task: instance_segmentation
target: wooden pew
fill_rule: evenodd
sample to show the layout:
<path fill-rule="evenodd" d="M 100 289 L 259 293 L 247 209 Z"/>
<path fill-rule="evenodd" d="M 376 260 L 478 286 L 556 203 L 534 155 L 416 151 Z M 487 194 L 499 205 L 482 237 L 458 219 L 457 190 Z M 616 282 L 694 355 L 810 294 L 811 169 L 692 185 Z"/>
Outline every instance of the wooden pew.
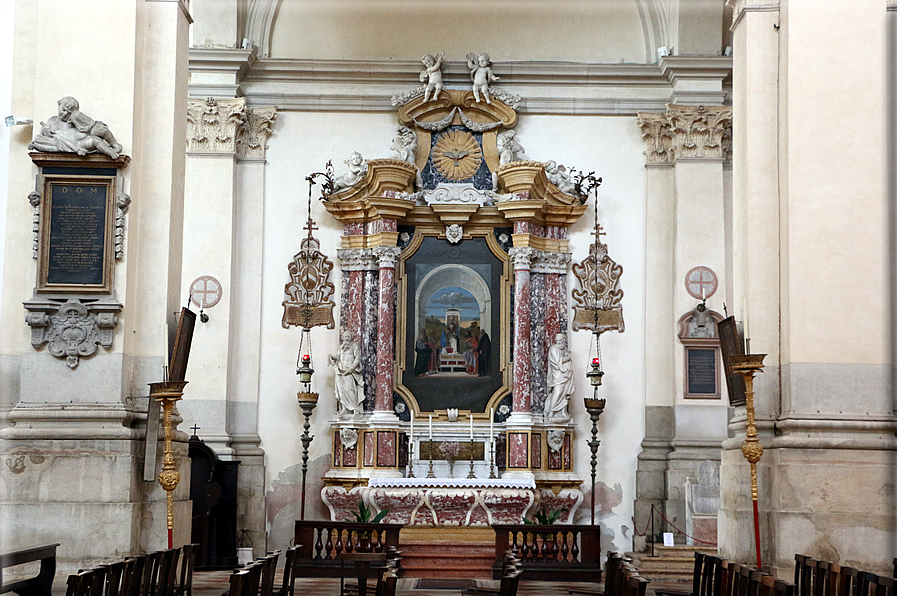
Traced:
<path fill-rule="evenodd" d="M 8 553 L 0 554 L 0 594 L 14 592 L 22 596 L 50 596 L 56 568 L 56 550 L 60 543 L 31 547 Z M 40 561 L 40 570 L 35 577 L 8 583 L 3 582 L 3 569 L 35 561 Z"/>

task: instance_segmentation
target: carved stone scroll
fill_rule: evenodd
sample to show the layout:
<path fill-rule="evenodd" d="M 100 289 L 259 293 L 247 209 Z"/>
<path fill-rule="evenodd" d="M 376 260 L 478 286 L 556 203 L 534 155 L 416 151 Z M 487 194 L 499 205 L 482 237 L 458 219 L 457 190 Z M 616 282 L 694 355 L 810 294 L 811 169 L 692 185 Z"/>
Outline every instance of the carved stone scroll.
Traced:
<path fill-rule="evenodd" d="M 333 295 L 335 288 L 329 279 L 334 264 L 319 250 L 320 244 L 316 238 L 304 238 L 300 246 L 300 252 L 293 256 L 293 260 L 288 266 L 291 281 L 285 285 L 284 312 L 282 322 L 284 329 L 293 326 L 305 326 L 310 327 L 325 325 L 332 330 L 335 325 L 332 310 L 334 306 Z"/>
<path fill-rule="evenodd" d="M 622 312 L 622 303 L 623 291 L 619 287 L 619 281 L 623 268 L 608 256 L 606 245 L 599 243 L 590 245 L 590 254 L 582 263 L 574 264 L 572 270 L 581 287 L 572 291 L 574 302 L 574 318 L 572 327 L 575 332 L 582 329 L 601 332 L 615 330 L 621 332 L 625 330 Z"/>

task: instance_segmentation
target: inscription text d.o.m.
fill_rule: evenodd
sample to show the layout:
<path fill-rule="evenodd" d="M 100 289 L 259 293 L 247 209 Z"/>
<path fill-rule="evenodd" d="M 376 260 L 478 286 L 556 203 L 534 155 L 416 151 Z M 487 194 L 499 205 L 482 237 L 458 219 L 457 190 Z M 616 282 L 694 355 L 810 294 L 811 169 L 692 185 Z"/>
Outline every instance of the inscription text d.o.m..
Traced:
<path fill-rule="evenodd" d="M 112 235 L 114 212 L 114 179 L 94 177 L 55 177 L 46 176 L 42 209 L 42 240 L 38 292 L 111 292 Z"/>

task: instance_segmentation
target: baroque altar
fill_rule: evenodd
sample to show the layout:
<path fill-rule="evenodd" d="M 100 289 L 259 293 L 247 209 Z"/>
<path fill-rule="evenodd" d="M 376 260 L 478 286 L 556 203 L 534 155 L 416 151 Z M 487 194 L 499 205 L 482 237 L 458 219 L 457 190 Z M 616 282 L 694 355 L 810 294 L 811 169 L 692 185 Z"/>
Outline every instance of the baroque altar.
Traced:
<path fill-rule="evenodd" d="M 567 278 L 571 259 L 566 231 L 586 212 L 586 196 L 573 173 L 557 162 L 528 159 L 516 135 L 520 98 L 494 86 L 488 54 L 467 56 L 473 84 L 470 89 L 443 89 L 438 75 L 444 57 L 425 56 L 420 88 L 392 97 L 399 122 L 390 158 L 367 159 L 355 151 L 344 162 L 348 172 L 329 175 L 323 198 L 326 210 L 344 226 L 339 257 L 340 352 L 330 356 L 339 408 L 332 420 L 332 468 L 325 474 L 322 495 L 334 521 L 345 521 L 363 502 L 375 511 L 389 510 L 385 521 L 410 525 L 482 525 L 517 522 L 538 509 L 565 510 L 560 523 L 570 523 L 583 498 L 580 479 L 573 473 L 574 425 L 566 403 L 574 392 L 568 342 Z M 455 466 L 460 476 L 469 467 L 468 479 L 452 478 Z M 616 280 L 605 291 L 617 291 Z"/>

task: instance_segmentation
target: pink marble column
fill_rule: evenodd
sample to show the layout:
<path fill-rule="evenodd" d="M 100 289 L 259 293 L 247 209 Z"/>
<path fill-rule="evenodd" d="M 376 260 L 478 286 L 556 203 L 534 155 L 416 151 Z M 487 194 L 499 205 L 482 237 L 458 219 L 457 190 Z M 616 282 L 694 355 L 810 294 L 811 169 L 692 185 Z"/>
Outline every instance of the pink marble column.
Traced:
<path fill-rule="evenodd" d="M 375 412 L 392 412 L 393 376 L 395 333 L 395 264 L 399 251 L 398 247 L 391 247 L 381 246 L 376 249 L 376 254 L 379 260 L 379 280 L 377 358 Z"/>
<path fill-rule="evenodd" d="M 363 327 L 364 321 L 364 275 L 365 261 L 363 249 L 344 249 L 337 251 L 343 275 L 340 309 L 341 329 L 353 331 L 356 341 L 361 341 L 361 336 L 359 332 Z M 344 225 L 344 236 L 355 236 L 364 234 L 363 224 L 353 223 Z"/>
<path fill-rule="evenodd" d="M 511 248 L 510 255 L 514 264 L 514 375 L 513 398 L 513 411 L 522 413 L 531 411 L 531 386 L 530 295 L 531 291 L 530 282 L 530 265 L 534 249 L 528 248 Z"/>

